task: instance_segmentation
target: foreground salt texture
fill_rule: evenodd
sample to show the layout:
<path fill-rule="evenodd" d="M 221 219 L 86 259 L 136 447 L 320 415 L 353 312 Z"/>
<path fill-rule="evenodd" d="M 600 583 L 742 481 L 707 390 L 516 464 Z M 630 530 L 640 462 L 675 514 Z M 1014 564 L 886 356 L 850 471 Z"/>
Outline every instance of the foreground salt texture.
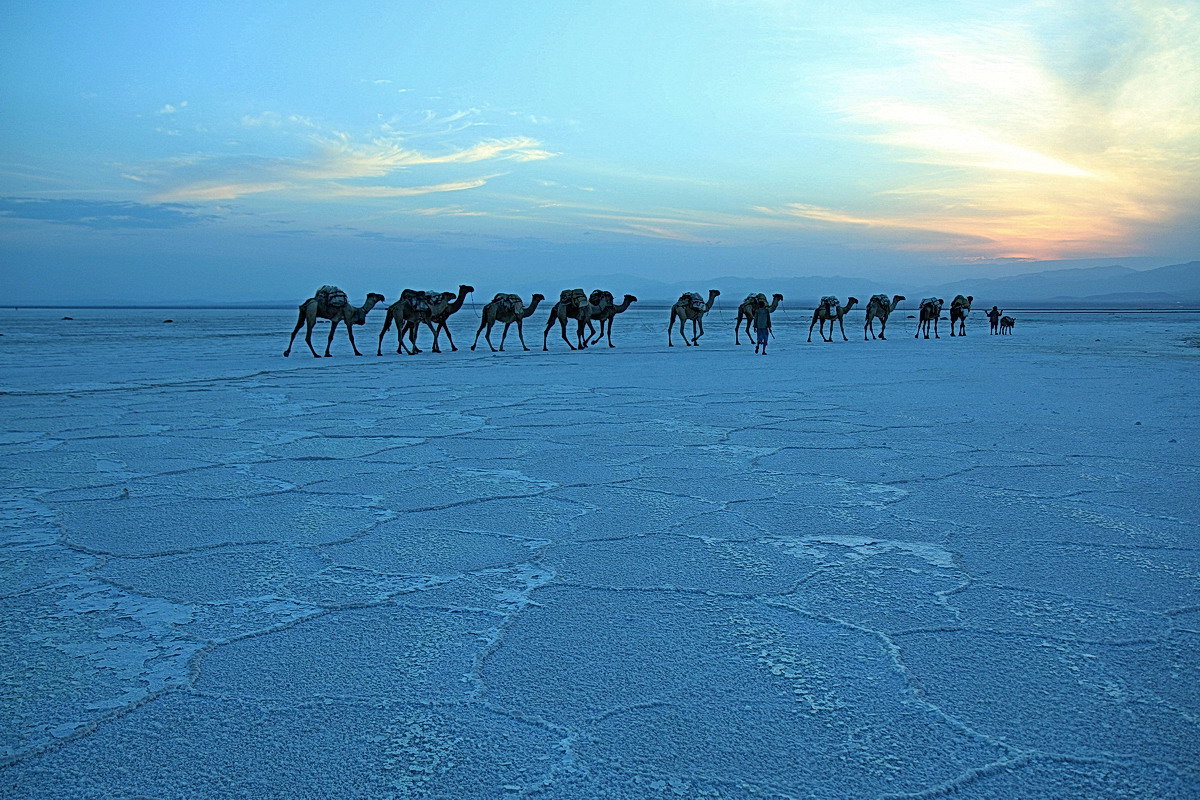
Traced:
<path fill-rule="evenodd" d="M 1013 337 L 989 337 L 978 319 L 967 339 L 916 341 L 899 313 L 887 342 L 803 343 L 806 320 L 781 314 L 771 355 L 756 359 L 713 314 L 703 347 L 665 349 L 664 312 L 631 312 L 616 323 L 617 350 L 480 353 L 352 358 L 340 337 L 332 360 L 280 359 L 290 313 L 175 313 L 176 322 L 96 311 L 63 323 L 52 312 L 23 312 L 3 340 L 3 474 L 0 621 L 0 793 L 19 798 L 757 797 L 1184 798 L 1200 795 L 1200 563 L 1197 441 L 1195 316 L 1024 316 Z"/>

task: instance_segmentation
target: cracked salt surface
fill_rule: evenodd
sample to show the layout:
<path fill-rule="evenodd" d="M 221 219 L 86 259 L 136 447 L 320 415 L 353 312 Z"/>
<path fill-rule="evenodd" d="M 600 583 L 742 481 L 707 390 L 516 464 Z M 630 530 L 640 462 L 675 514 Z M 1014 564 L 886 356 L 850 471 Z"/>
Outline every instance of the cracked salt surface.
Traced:
<path fill-rule="evenodd" d="M 805 320 L 777 314 L 779 341 L 766 362 L 731 344 L 718 318 L 699 349 L 664 349 L 658 312 L 634 309 L 618 320 L 615 350 L 363 358 L 281 360 L 264 329 L 289 330 L 288 312 L 187 312 L 148 342 L 126 343 L 130 321 L 79 310 L 89 335 L 56 334 L 54 312 L 18 312 L 0 355 L 0 577 L 0 785 L 6 798 L 647 798 L 1192 798 L 1200 795 L 1200 586 L 1196 387 L 1198 355 L 1177 346 L 1200 316 L 1138 317 L 1028 315 L 1022 336 L 946 340 L 804 345 Z"/>

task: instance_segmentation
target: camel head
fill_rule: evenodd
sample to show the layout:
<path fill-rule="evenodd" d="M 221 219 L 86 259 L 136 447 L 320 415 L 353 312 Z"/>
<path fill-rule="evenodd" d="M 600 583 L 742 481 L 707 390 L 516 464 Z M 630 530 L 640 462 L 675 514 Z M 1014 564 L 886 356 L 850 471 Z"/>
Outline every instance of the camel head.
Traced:
<path fill-rule="evenodd" d="M 639 301 L 635 295 L 627 294 L 622 298 L 630 303 Z"/>
<path fill-rule="evenodd" d="M 534 302 L 540 302 L 545 300 L 545 296 L 539 293 L 532 294 L 531 300 Z"/>
<path fill-rule="evenodd" d="M 382 303 L 386 301 L 384 294 L 373 293 L 368 293 L 367 298 L 368 302 L 374 301 L 376 303 Z"/>
<path fill-rule="evenodd" d="M 709 293 L 711 297 L 716 297 L 720 295 L 721 294 L 719 290 L 715 289 L 710 289 Z"/>
<path fill-rule="evenodd" d="M 967 297 L 968 303 L 974 302 L 973 301 L 973 296 L 968 295 Z"/>
<path fill-rule="evenodd" d="M 773 299 L 778 299 L 776 300 L 782 301 L 784 298 L 783 294 L 779 293 L 774 293 L 772 296 Z"/>
<path fill-rule="evenodd" d="M 895 295 L 892 299 L 894 304 L 907 299 L 905 296 L 899 295 Z"/>
<path fill-rule="evenodd" d="M 860 301 L 856 298 L 852 296 L 847 299 L 847 303 L 846 307 L 848 307 L 856 304 Z"/>
<path fill-rule="evenodd" d="M 459 294 L 465 295 L 465 294 L 474 292 L 474 287 L 469 285 L 459 285 Z M 451 295 L 452 299 L 454 296 L 452 293 Z"/>

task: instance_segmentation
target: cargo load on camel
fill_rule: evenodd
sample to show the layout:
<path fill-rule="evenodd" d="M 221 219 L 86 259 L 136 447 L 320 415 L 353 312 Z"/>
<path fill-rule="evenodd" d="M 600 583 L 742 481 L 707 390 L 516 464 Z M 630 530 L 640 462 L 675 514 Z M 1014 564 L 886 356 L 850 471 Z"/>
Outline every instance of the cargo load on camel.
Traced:
<path fill-rule="evenodd" d="M 314 296 L 317 302 L 319 316 L 326 316 L 331 313 L 340 312 L 348 305 L 348 298 L 346 293 L 335 285 L 324 285 L 319 288 Z"/>

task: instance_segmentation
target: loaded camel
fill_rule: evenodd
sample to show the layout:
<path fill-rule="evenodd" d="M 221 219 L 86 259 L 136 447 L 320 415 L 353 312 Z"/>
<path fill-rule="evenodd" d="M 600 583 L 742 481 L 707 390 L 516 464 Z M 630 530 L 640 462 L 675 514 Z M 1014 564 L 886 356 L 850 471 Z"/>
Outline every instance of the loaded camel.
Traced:
<path fill-rule="evenodd" d="M 755 304 L 758 300 L 762 300 L 765 304 L 767 299 L 765 294 L 760 293 L 748 295 L 738 307 L 737 318 L 735 324 L 735 345 L 740 345 L 739 335 L 743 320 L 745 320 L 745 331 L 748 337 L 752 338 L 751 326 L 753 319 Z M 770 314 L 775 312 L 779 304 L 784 298 L 782 294 L 776 293 L 772 296 L 773 302 L 767 307 Z"/>
<path fill-rule="evenodd" d="M 560 323 L 562 337 L 571 350 L 586 349 L 590 335 L 585 336 L 584 332 L 585 326 L 589 324 L 593 315 L 602 311 L 602 306 L 593 305 L 582 289 L 563 290 L 560 294 L 560 300 L 553 306 L 546 324 L 543 340 L 543 351 L 548 350 L 547 339 L 549 332 L 556 322 Z M 568 318 L 578 320 L 577 337 L 578 346 L 572 345 L 566 334 L 566 326 Z"/>
<path fill-rule="evenodd" d="M 405 334 L 409 336 L 412 354 L 421 352 L 415 345 L 416 328 L 423 323 L 433 332 L 432 319 L 432 306 L 431 293 L 418 290 L 406 289 L 401 292 L 400 300 L 388 307 L 384 323 L 379 335 L 378 355 L 382 354 L 382 342 L 393 321 L 395 320 L 398 346 L 396 353 L 407 354 L 404 345 Z M 432 295 L 437 296 L 439 292 Z"/>
<path fill-rule="evenodd" d="M 917 332 L 914 338 L 919 338 L 924 331 L 924 338 L 928 339 L 931 321 L 933 325 L 934 338 L 939 338 L 937 328 L 944 301 L 939 298 L 926 298 L 921 301 L 918 320 Z"/>
<path fill-rule="evenodd" d="M 434 340 L 431 350 L 435 353 L 441 353 L 438 343 L 439 334 L 444 331 L 450 344 L 452 352 L 456 352 L 457 348 L 454 344 L 447 322 L 449 317 L 461 309 L 465 301 L 466 295 L 474 291 L 474 287 L 469 285 L 459 285 L 457 295 L 447 292 L 440 293 L 444 302 L 433 306 L 431 313 L 431 322 L 435 325 Z"/>
<path fill-rule="evenodd" d="M 686 346 L 698 346 L 698 338 L 704 334 L 702 317 L 712 308 L 716 298 L 720 295 L 719 290 L 711 289 L 706 304 L 698 293 L 684 293 L 671 308 L 671 314 L 668 329 L 668 345 L 674 347 L 671 338 L 671 332 L 678 317 L 680 332 Z M 689 343 L 685 331 L 685 320 L 691 320 L 693 337 Z"/>
<path fill-rule="evenodd" d="M 290 356 L 294 339 L 301 327 L 307 325 L 305 341 L 314 357 L 320 357 L 313 347 L 311 337 L 317 318 L 330 319 L 331 325 L 324 356 L 331 357 L 330 347 L 339 322 L 344 322 L 349 339 L 355 355 L 362 355 L 355 343 L 352 326 L 364 324 L 366 316 L 375 305 L 385 301 L 385 296 L 377 293 L 368 293 L 364 304 L 357 308 L 349 305 L 345 293 L 333 286 L 323 286 L 313 297 L 300 304 L 298 320 L 289 340 L 288 348 L 282 353 L 284 357 Z"/>
<path fill-rule="evenodd" d="M 951 337 L 955 336 L 954 325 L 957 320 L 960 326 L 960 330 L 959 335 L 965 336 L 965 322 L 973 300 L 973 296 L 968 296 L 958 295 L 952 300 L 950 312 L 950 333 Z"/>
<path fill-rule="evenodd" d="M 845 314 L 858 302 L 857 298 L 849 297 L 846 305 L 842 306 L 836 297 L 827 296 L 822 298 L 821 302 L 814 311 L 807 342 L 811 342 L 811 334 L 813 327 L 820 323 L 819 333 L 824 341 L 832 342 L 833 329 L 832 324 L 836 320 L 840 326 L 844 341 L 849 341 L 845 334 L 843 319 Z M 824 325 L 827 320 L 830 324 L 830 331 L 829 338 L 825 338 Z"/>
<path fill-rule="evenodd" d="M 613 320 L 616 314 L 624 313 L 633 302 L 637 302 L 637 297 L 629 294 L 624 295 L 623 302 L 619 305 L 614 305 L 612 293 L 596 289 L 589 297 L 589 303 L 601 310 L 593 313 L 588 323 L 589 336 L 592 330 L 592 321 L 599 322 L 599 331 L 589 343 L 594 345 L 607 335 L 608 347 L 615 347 L 611 340 L 611 332 Z"/>
<path fill-rule="evenodd" d="M 866 320 L 864 326 L 864 341 L 868 338 L 867 333 L 869 329 L 871 339 L 877 338 L 886 340 L 885 332 L 888 316 L 895 309 L 899 302 L 906 299 L 903 295 L 895 295 L 890 299 L 884 294 L 876 294 L 871 297 L 866 306 Z M 873 328 L 873 322 L 877 317 L 881 322 L 881 329 L 878 337 L 876 337 Z"/>
<path fill-rule="evenodd" d="M 533 315 L 540 302 L 546 298 L 540 294 L 533 294 L 529 306 L 525 305 L 517 294 L 497 293 L 493 299 L 483 307 L 481 323 L 470 349 L 475 351 L 480 332 L 486 331 L 484 337 L 492 351 L 496 353 L 497 349 L 490 341 L 490 335 L 493 325 L 500 322 L 504 324 L 499 350 L 503 352 L 505 339 L 511 325 L 516 323 L 523 350 L 530 351 L 523 341 L 523 320 Z"/>

